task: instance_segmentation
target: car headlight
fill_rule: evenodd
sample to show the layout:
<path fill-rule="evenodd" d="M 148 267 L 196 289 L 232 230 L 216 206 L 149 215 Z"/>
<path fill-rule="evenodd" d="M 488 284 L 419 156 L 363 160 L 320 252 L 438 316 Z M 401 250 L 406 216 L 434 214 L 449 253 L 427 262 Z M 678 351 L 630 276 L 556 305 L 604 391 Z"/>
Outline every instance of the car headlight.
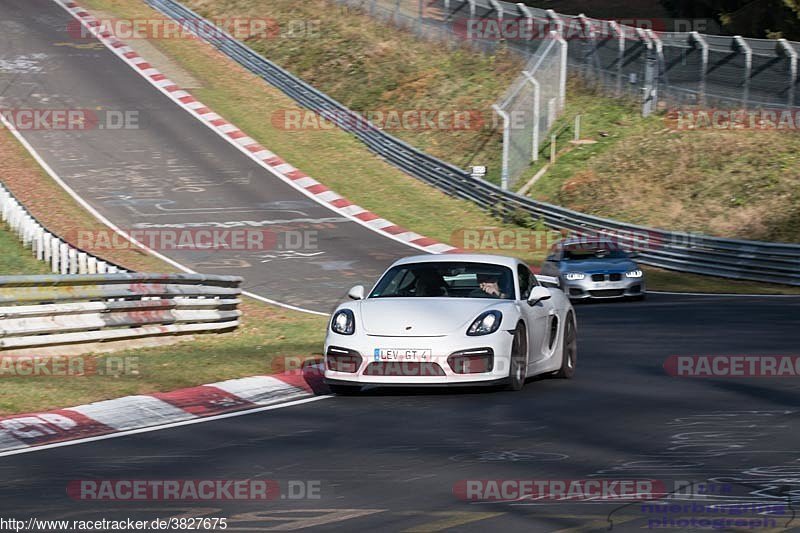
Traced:
<path fill-rule="evenodd" d="M 352 335 L 355 330 L 355 321 L 353 312 L 349 309 L 342 309 L 335 313 L 331 321 L 331 330 L 337 334 L 348 335 Z"/>
<path fill-rule="evenodd" d="M 637 270 L 630 271 L 625 274 L 627 278 L 640 278 L 644 275 L 642 270 L 636 269 Z"/>
<path fill-rule="evenodd" d="M 476 318 L 466 332 L 468 336 L 478 336 L 491 334 L 498 330 L 502 320 L 502 314 L 500 311 L 492 310 L 483 313 Z"/>
<path fill-rule="evenodd" d="M 585 274 L 584 273 L 574 272 L 570 272 L 565 275 L 566 280 L 571 281 L 581 280 L 585 278 Z"/>

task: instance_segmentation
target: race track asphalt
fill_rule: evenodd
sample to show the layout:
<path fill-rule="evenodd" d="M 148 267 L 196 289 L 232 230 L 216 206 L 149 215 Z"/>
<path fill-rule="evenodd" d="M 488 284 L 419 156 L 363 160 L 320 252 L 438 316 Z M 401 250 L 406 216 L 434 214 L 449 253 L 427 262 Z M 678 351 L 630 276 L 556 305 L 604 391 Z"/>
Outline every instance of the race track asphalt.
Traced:
<path fill-rule="evenodd" d="M 359 396 L 337 397 L 263 413 L 0 459 L 0 494 L 5 516 L 96 519 L 201 516 L 225 517 L 240 531 L 294 530 L 310 526 L 314 531 L 608 531 L 640 531 L 651 520 L 705 517 L 701 514 L 653 514 L 635 502 L 566 502 L 562 501 L 476 502 L 459 500 L 452 489 L 461 481 L 523 479 L 550 480 L 656 480 L 670 493 L 678 480 L 695 483 L 695 492 L 708 491 L 712 496 L 677 496 L 670 503 L 766 503 L 785 507 L 774 527 L 748 531 L 789 531 L 800 523 L 789 524 L 788 502 L 800 500 L 800 435 L 798 419 L 800 388 L 797 378 L 710 379 L 669 377 L 661 366 L 669 355 L 797 354 L 800 299 L 652 296 L 642 303 L 602 303 L 577 306 L 579 325 L 578 373 L 574 380 L 535 379 L 519 393 L 494 390 L 375 389 Z M 99 502 L 71 500 L 65 489 L 70 481 L 88 479 L 259 479 L 279 481 L 284 497 L 290 481 L 319 483 L 319 499 L 276 499 L 272 501 L 162 502 Z M 726 488 L 715 493 L 706 484 Z"/>

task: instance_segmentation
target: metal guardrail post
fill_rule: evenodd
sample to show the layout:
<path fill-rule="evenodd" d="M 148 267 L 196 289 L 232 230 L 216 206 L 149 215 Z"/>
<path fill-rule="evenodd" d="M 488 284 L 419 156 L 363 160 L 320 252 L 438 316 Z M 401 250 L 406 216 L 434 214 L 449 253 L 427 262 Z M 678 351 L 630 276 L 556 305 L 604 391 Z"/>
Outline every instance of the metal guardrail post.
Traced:
<path fill-rule="evenodd" d="M 698 90 L 700 98 L 700 105 L 705 107 L 706 97 L 706 77 L 708 69 L 709 57 L 709 46 L 704 36 L 696 31 L 694 31 L 689 34 L 689 43 L 694 47 L 699 47 L 701 55 L 701 69 L 699 75 L 699 85 Z"/>
<path fill-rule="evenodd" d="M 798 70 L 798 53 L 790 43 L 785 39 L 777 39 L 776 52 L 780 55 L 786 56 L 789 61 L 789 75 L 787 95 L 787 107 L 794 107 Z"/>
<path fill-rule="evenodd" d="M 748 108 L 750 89 L 750 81 L 752 70 L 752 49 L 742 36 L 734 36 L 733 39 L 732 46 L 733 50 L 745 54 L 745 67 L 743 93 L 742 99 L 744 108 Z"/>

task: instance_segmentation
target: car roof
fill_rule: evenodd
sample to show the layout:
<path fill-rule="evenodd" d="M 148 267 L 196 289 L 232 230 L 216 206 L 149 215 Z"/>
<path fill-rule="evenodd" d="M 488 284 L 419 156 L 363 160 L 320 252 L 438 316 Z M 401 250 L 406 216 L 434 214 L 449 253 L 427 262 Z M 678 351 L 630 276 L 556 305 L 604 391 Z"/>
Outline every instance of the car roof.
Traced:
<path fill-rule="evenodd" d="M 391 265 L 394 266 L 413 263 L 456 262 L 468 262 L 507 266 L 513 270 L 520 261 L 513 257 L 485 254 L 426 254 L 424 255 L 418 255 L 401 258 Z"/>

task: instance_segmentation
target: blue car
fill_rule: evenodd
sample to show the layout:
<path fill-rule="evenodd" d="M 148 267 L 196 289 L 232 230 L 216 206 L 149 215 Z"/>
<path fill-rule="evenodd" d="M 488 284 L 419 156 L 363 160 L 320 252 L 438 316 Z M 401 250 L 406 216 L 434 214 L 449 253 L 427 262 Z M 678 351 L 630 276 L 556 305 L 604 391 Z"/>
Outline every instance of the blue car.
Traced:
<path fill-rule="evenodd" d="M 622 248 L 618 244 L 599 238 L 593 239 L 581 238 L 566 238 L 554 246 L 542 267 L 541 274 L 558 278 L 565 293 L 573 300 L 617 298 L 643 299 L 646 293 L 645 274 L 633 259 L 635 254 Z"/>

